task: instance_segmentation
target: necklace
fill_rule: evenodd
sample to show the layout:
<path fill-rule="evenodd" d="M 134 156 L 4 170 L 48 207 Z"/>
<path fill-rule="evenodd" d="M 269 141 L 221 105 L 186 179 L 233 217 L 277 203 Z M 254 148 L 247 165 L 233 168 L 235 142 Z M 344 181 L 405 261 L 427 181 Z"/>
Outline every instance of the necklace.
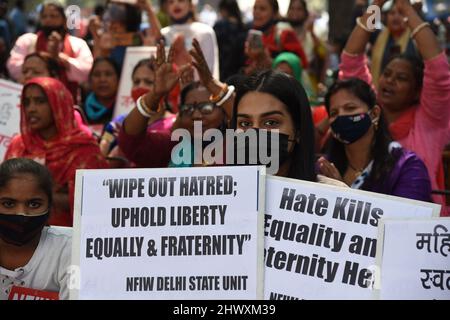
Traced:
<path fill-rule="evenodd" d="M 359 177 L 363 172 L 364 171 L 364 167 L 363 169 L 359 169 L 359 170 L 354 167 L 354 166 L 349 163 L 351 162 L 348 162 L 348 166 L 354 171 L 355 178 Z"/>

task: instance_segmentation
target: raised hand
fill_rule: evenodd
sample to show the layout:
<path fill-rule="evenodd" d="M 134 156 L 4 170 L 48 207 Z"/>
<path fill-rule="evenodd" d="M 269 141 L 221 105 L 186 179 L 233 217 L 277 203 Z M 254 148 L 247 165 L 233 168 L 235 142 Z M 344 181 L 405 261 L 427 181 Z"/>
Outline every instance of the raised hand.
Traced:
<path fill-rule="evenodd" d="M 185 44 L 185 39 L 184 35 L 180 34 L 177 34 L 172 42 L 172 46 L 174 51 L 174 58 L 173 62 L 178 66 L 182 66 L 186 64 L 190 64 L 192 60 L 192 59 L 189 53 L 186 49 Z"/>
<path fill-rule="evenodd" d="M 157 46 L 156 68 L 155 75 L 155 81 L 154 90 L 155 94 L 159 96 L 163 96 L 170 92 L 174 88 L 177 83 L 179 79 L 179 74 L 177 70 L 173 66 L 173 59 L 174 51 L 173 47 L 170 48 L 168 56 L 166 57 L 164 43 L 160 42 Z"/>
<path fill-rule="evenodd" d="M 48 38 L 47 51 L 50 55 L 52 57 L 56 59 L 57 59 L 60 51 L 60 47 L 62 42 L 62 37 L 58 32 L 54 31 L 53 31 Z"/>
<path fill-rule="evenodd" d="M 204 86 L 208 86 L 208 85 L 212 80 L 213 82 L 213 77 L 205 58 L 203 52 L 197 39 L 194 38 L 192 42 L 192 48 L 189 52 L 193 59 L 192 64 L 195 68 L 197 71 L 200 78 L 200 80 Z"/>
<path fill-rule="evenodd" d="M 197 71 L 201 82 L 214 97 L 220 93 L 226 85 L 213 77 L 213 76 L 206 61 L 205 57 L 199 43 L 197 39 L 194 38 L 192 42 L 192 48 L 189 52 L 193 59 L 192 64 Z"/>
<path fill-rule="evenodd" d="M 407 10 L 408 8 L 412 8 L 412 6 L 409 0 L 396 0 L 395 3 L 395 4 L 399 11 L 402 15 L 406 16 Z"/>
<path fill-rule="evenodd" d="M 310 14 L 305 23 L 305 28 L 308 32 L 312 33 L 313 32 L 315 20 L 318 19 L 318 15 L 314 13 L 310 13 Z"/>
<path fill-rule="evenodd" d="M 89 19 L 88 28 L 89 31 L 94 39 L 98 39 L 100 36 L 100 31 L 102 28 L 102 24 L 101 19 L 100 17 L 95 15 Z"/>
<path fill-rule="evenodd" d="M 174 57 L 174 50 L 172 45 L 166 58 L 164 43 L 165 42 L 161 41 L 157 46 L 156 64 L 155 77 L 154 90 L 144 96 L 145 101 L 148 106 L 157 107 L 160 99 L 166 95 L 173 89 L 180 79 L 181 75 L 188 70 L 191 66 L 188 64 L 176 68 L 173 63 Z"/>
<path fill-rule="evenodd" d="M 148 0 L 137 0 L 137 5 L 141 10 L 146 11 L 151 11 L 153 10 L 151 5 Z"/>
<path fill-rule="evenodd" d="M 268 49 L 264 47 L 262 48 L 253 48 L 250 46 L 249 41 L 245 41 L 245 52 L 246 56 L 250 59 L 250 64 L 246 68 L 246 74 L 250 74 L 259 69 L 270 69 L 272 65 L 272 60 Z"/>
<path fill-rule="evenodd" d="M 374 0 L 373 3 L 375 5 L 379 6 L 380 8 L 389 0 Z"/>

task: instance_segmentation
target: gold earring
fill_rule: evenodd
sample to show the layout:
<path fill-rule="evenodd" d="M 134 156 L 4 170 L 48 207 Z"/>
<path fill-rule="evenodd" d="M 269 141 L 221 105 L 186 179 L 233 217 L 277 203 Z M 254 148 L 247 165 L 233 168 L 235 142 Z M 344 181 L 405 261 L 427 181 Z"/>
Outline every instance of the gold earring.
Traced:
<path fill-rule="evenodd" d="M 379 126 L 379 123 L 377 119 L 375 122 L 374 120 L 374 125 L 375 131 L 377 131 Z"/>

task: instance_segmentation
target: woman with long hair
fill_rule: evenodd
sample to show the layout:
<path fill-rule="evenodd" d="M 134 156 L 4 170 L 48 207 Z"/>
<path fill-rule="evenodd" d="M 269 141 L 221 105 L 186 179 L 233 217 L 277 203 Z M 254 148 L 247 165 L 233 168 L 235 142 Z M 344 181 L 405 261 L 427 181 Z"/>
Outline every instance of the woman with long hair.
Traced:
<path fill-rule="evenodd" d="M 43 5 L 39 16 L 39 30 L 36 34 L 32 33 L 26 33 L 18 38 L 12 51 L 7 64 L 10 76 L 16 80 L 20 79 L 21 72 L 25 57 L 34 52 L 39 52 L 52 58 L 58 62 L 59 68 L 60 78 L 66 77 L 68 81 L 67 86 L 75 100 L 77 96 L 78 86 L 82 83 L 86 81 L 93 62 L 93 56 L 86 42 L 82 39 L 70 35 L 67 28 L 67 20 L 63 6 L 56 2 L 50 2 Z"/>
<path fill-rule="evenodd" d="M 195 8 L 192 0 L 168 0 L 167 8 L 171 23 L 166 27 L 160 30 L 167 46 L 171 46 L 175 44 L 176 55 L 175 59 L 186 60 L 182 62 L 174 61 L 180 66 L 190 61 L 190 57 L 187 51 L 191 49 L 190 45 L 195 37 L 198 41 L 205 56 L 208 67 L 215 78 L 219 79 L 219 54 L 216 36 L 214 31 L 209 25 L 196 21 Z M 183 55 L 181 54 L 184 50 L 184 58 L 178 58 Z"/>
<path fill-rule="evenodd" d="M 397 143 L 393 141 L 388 131 L 381 109 L 376 103 L 376 95 L 367 83 L 357 78 L 339 81 L 331 87 L 325 98 L 325 103 L 329 116 L 329 120 L 333 137 L 327 156 L 328 160 L 323 157 L 319 159 L 319 166 L 321 173 L 332 178 L 343 181 L 353 188 L 418 200 L 431 202 L 431 183 L 425 165 L 413 152 L 405 150 Z"/>
<path fill-rule="evenodd" d="M 238 88 L 235 100 L 233 119 L 234 128 L 246 131 L 250 129 L 263 130 L 269 131 L 275 129 L 279 130 L 279 169 L 275 175 L 309 181 L 317 181 L 318 178 L 315 171 L 314 146 L 314 129 L 309 102 L 305 91 L 299 82 L 294 78 L 282 72 L 270 70 L 262 71 L 251 76 Z"/>
<path fill-rule="evenodd" d="M 405 148 L 415 152 L 424 162 L 427 167 L 433 190 L 445 190 L 442 152 L 450 137 L 449 123 L 450 119 L 450 74 L 448 61 L 428 23 L 423 21 L 408 0 L 396 0 L 396 7 L 402 15 L 408 18 L 408 24 L 411 34 L 423 59 L 423 63 L 413 56 L 403 55 L 394 56 L 381 72 L 377 88 L 377 100 L 384 112 L 392 137 Z M 356 77 L 374 85 L 371 74 L 367 66 L 367 59 L 364 53 L 371 34 L 374 30 L 368 27 L 367 22 L 371 13 L 365 13 L 361 18 L 357 20 L 357 24 L 348 40 L 342 55 L 340 79 L 346 79 Z M 448 215 L 444 197 L 439 195 L 433 195 L 433 202 L 443 205 L 441 215 Z M 374 4 L 381 7 L 387 1 L 383 0 L 375 0 Z"/>

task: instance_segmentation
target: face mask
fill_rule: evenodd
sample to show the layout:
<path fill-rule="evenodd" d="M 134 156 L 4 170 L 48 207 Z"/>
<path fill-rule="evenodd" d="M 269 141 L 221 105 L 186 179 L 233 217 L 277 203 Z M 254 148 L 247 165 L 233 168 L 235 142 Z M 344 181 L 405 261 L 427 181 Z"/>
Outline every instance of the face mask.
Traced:
<path fill-rule="evenodd" d="M 51 26 L 41 26 L 41 30 L 47 38 L 48 37 L 49 37 L 51 33 L 55 31 L 55 32 L 59 33 L 62 37 L 64 37 L 66 33 L 64 26 L 57 27 Z"/>
<path fill-rule="evenodd" d="M 151 91 L 149 90 L 151 89 L 140 87 L 132 89 L 131 95 L 133 99 L 134 102 L 137 103 L 137 100 L 142 96 Z"/>
<path fill-rule="evenodd" d="M 353 143 L 358 140 L 366 134 L 371 126 L 372 121 L 368 113 L 363 113 L 363 114 L 340 116 L 339 115 L 336 119 L 331 125 L 332 132 L 334 137 L 341 142 L 345 144 L 349 144 Z"/>
<path fill-rule="evenodd" d="M 184 24 L 191 18 L 193 18 L 193 13 L 190 11 L 188 14 L 183 17 L 179 18 L 180 19 L 176 19 L 172 17 L 171 16 L 171 20 L 173 24 Z"/>
<path fill-rule="evenodd" d="M 31 216 L 23 214 L 23 213 L 11 215 L 7 214 L 0 214 L 0 238 L 7 243 L 17 246 L 23 246 L 34 238 L 42 229 L 45 225 L 47 221 L 49 216 L 49 212 L 47 211 L 37 216 Z"/>
<path fill-rule="evenodd" d="M 277 132 L 253 128 L 246 131 L 247 132 L 238 133 L 234 139 L 234 163 L 237 165 L 264 165 L 268 166 L 268 173 L 272 174 L 276 174 L 280 166 L 288 159 L 290 154 L 288 150 L 289 141 L 294 141 L 289 139 L 288 135 Z M 255 134 L 249 134 L 249 131 L 254 131 Z"/>
<path fill-rule="evenodd" d="M 298 27 L 303 25 L 304 24 L 304 20 L 299 20 L 289 19 L 289 23 L 290 23 L 292 27 Z"/>

